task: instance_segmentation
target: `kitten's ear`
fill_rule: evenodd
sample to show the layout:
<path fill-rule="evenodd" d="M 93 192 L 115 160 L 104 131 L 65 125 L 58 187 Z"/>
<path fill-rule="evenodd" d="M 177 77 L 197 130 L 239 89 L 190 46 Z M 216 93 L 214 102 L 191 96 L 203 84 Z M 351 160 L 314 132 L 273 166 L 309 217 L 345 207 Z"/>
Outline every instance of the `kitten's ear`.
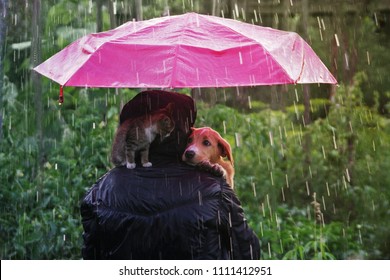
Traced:
<path fill-rule="evenodd" d="M 172 114 L 174 109 L 175 104 L 172 102 L 168 104 L 165 108 L 170 114 Z"/>

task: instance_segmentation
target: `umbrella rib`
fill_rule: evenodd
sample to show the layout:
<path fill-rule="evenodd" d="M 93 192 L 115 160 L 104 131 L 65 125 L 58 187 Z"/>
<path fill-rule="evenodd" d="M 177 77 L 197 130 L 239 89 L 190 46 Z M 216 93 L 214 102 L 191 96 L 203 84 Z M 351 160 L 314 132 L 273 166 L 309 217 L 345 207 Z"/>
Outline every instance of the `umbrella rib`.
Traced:
<path fill-rule="evenodd" d="M 294 83 L 296 84 L 300 80 L 304 70 L 305 62 L 305 54 L 303 54 L 302 64 L 300 73 L 299 73 L 298 77 L 295 81 Z"/>
<path fill-rule="evenodd" d="M 295 82 L 290 76 L 285 69 L 274 57 L 266 48 L 262 46 L 261 42 L 260 42 L 253 38 L 247 36 L 251 41 L 258 45 L 260 45 L 263 50 L 267 55 L 269 57 L 278 65 L 289 79 L 295 83 Z M 229 26 L 225 25 L 223 26 L 226 28 L 227 28 L 233 32 L 240 35 L 244 35 L 242 33 Z M 212 17 L 207 17 L 206 19 L 215 22 L 213 23 L 218 23 L 218 21 L 216 21 L 212 20 Z M 294 32 L 295 33 L 298 38 L 299 36 L 299 35 Z M 249 25 L 251 24 L 246 23 Z"/>
<path fill-rule="evenodd" d="M 181 31 L 180 35 L 178 37 L 178 42 L 175 46 L 174 59 L 172 69 L 172 73 L 169 87 L 171 88 L 173 87 L 174 79 L 176 75 L 175 76 L 176 71 L 175 70 L 177 66 L 178 56 L 178 50 L 181 46 L 181 43 L 183 35 L 185 31 L 185 29 L 189 20 L 189 18 L 188 16 L 184 25 L 184 27 Z"/>

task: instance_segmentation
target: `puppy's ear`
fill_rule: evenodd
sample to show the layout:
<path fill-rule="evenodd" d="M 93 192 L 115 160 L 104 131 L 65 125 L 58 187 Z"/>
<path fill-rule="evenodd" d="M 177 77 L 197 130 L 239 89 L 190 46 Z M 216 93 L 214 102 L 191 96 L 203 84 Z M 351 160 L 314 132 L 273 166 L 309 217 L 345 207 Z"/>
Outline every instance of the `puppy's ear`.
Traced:
<path fill-rule="evenodd" d="M 232 164 L 233 166 L 234 162 L 231 147 L 230 145 L 225 139 L 221 138 L 219 139 L 218 140 L 218 147 L 220 148 L 221 152 L 221 156 L 223 157 L 227 157 L 228 159 Z"/>

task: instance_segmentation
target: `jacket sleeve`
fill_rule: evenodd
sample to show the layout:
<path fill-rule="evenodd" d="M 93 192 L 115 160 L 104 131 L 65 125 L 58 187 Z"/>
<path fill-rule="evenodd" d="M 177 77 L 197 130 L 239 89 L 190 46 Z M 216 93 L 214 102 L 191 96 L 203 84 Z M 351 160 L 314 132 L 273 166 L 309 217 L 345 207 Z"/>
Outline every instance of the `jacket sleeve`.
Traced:
<path fill-rule="evenodd" d="M 239 200 L 237 196 L 229 186 L 223 186 L 224 191 L 223 198 L 224 206 L 227 212 L 228 217 L 227 217 L 229 225 L 230 247 L 231 259 L 235 259 L 256 260 L 260 259 L 260 243 L 258 238 L 251 228 L 249 226 L 245 217 L 243 209 Z"/>
<path fill-rule="evenodd" d="M 98 222 L 96 213 L 94 209 L 96 209 L 96 195 L 95 197 L 96 188 L 97 187 L 93 186 L 86 195 L 83 200 L 80 207 L 83 229 L 84 229 L 83 236 L 83 246 L 81 251 L 83 259 L 101 259 L 99 247 L 98 236 Z"/>

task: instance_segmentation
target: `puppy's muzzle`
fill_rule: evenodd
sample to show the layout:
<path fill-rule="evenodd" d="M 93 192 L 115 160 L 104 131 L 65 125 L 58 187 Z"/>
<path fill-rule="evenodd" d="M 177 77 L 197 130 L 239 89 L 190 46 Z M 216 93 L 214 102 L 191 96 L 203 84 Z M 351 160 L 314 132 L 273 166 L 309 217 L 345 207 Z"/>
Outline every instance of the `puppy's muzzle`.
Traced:
<path fill-rule="evenodd" d="M 195 154 L 195 152 L 191 150 L 187 151 L 186 151 L 184 155 L 185 157 L 185 159 L 190 160 L 194 158 Z"/>

